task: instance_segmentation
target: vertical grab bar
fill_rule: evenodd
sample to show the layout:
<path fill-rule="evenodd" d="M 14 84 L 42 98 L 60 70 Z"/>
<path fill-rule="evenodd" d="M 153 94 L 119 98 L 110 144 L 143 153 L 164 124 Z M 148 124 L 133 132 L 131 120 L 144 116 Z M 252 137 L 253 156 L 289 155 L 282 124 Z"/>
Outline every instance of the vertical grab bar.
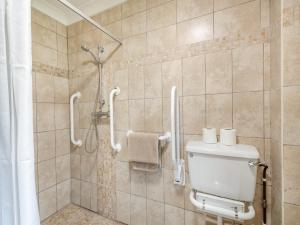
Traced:
<path fill-rule="evenodd" d="M 110 135 L 111 147 L 117 152 L 119 152 L 121 149 L 121 145 L 119 143 L 115 143 L 114 126 L 114 96 L 116 96 L 120 94 L 120 89 L 119 87 L 115 87 L 110 93 Z"/>
<path fill-rule="evenodd" d="M 76 98 L 80 98 L 81 97 L 81 93 L 79 92 L 77 92 L 73 94 L 70 98 L 70 129 L 71 141 L 74 145 L 79 146 L 83 145 L 82 144 L 82 141 L 80 139 L 76 140 L 75 141 L 74 132 L 74 102 Z"/>
<path fill-rule="evenodd" d="M 172 142 L 171 146 L 172 150 L 172 158 L 173 164 L 175 168 L 174 175 L 175 176 L 174 183 L 176 184 L 185 185 L 185 173 L 184 162 L 185 161 L 180 158 L 180 131 L 179 127 L 180 123 L 179 116 L 179 102 L 177 94 L 177 90 L 176 86 L 173 86 L 171 92 L 171 137 Z"/>

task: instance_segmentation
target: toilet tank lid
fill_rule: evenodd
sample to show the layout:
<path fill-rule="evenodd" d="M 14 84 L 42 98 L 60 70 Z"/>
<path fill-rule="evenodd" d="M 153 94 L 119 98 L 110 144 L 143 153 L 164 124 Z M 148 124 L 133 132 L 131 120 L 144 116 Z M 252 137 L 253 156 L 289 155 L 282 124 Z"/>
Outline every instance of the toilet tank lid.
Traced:
<path fill-rule="evenodd" d="M 204 154 L 210 155 L 214 155 L 232 157 L 240 158 L 255 159 L 259 159 L 259 154 L 256 148 L 256 147 L 249 145 L 239 144 L 232 146 L 226 146 L 222 144 L 219 143 L 215 144 L 207 144 L 201 141 L 192 141 L 187 143 L 186 147 L 186 151 L 188 152 Z"/>

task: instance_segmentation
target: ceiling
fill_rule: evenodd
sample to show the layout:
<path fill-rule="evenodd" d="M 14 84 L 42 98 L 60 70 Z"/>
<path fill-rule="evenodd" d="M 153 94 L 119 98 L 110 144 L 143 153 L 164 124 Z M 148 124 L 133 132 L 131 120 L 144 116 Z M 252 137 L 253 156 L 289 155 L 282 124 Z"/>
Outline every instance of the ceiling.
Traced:
<path fill-rule="evenodd" d="M 69 25 L 82 19 L 82 18 L 56 0 L 32 0 L 32 7 L 40 11 L 53 18 L 66 25 Z M 94 15 L 100 12 L 110 8 L 116 5 L 120 4 L 127 0 L 69 0 L 69 2 L 87 15 L 90 16 Z"/>

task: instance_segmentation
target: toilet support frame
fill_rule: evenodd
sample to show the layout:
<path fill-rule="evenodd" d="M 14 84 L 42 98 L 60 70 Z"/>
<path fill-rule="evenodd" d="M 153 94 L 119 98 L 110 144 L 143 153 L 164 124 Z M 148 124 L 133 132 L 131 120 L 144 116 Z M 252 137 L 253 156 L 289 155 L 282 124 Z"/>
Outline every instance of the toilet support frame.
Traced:
<path fill-rule="evenodd" d="M 249 203 L 247 212 L 245 212 L 245 203 L 243 202 L 233 200 L 219 197 L 199 192 L 195 190 L 192 190 L 189 197 L 191 202 L 197 209 L 206 213 L 217 215 L 218 219 L 218 225 L 222 225 L 223 218 L 225 218 L 241 222 L 241 221 L 253 219 L 255 215 L 255 211 L 252 203 Z"/>

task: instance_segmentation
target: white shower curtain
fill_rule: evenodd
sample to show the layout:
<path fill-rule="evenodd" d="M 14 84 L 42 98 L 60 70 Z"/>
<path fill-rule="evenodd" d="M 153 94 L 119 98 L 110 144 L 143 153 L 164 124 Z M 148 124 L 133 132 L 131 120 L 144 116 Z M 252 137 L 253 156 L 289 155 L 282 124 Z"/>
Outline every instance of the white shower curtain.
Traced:
<path fill-rule="evenodd" d="M 36 225 L 40 224 L 39 219 L 36 194 L 34 166 L 34 157 L 33 138 L 32 107 L 31 44 L 31 0 L 0 0 L 0 225 Z"/>

